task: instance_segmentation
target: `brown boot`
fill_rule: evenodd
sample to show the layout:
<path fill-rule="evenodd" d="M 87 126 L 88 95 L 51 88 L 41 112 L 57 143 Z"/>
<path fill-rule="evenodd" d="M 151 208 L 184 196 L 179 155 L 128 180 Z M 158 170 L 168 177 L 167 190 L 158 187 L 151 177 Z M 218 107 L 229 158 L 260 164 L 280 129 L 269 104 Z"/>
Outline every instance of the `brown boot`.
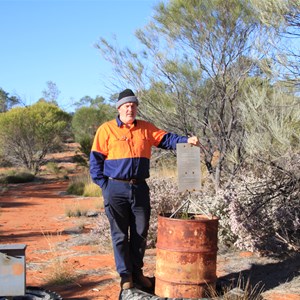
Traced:
<path fill-rule="evenodd" d="M 154 290 L 154 284 L 153 280 L 152 280 L 148 277 L 144 276 L 143 273 L 138 273 L 140 274 L 134 274 L 133 277 L 133 282 L 139 287 L 143 289 L 145 289 L 149 291 Z"/>
<path fill-rule="evenodd" d="M 129 289 L 133 288 L 133 283 L 132 276 L 128 275 L 129 276 L 123 276 L 121 277 L 121 281 L 120 285 L 122 290 Z"/>

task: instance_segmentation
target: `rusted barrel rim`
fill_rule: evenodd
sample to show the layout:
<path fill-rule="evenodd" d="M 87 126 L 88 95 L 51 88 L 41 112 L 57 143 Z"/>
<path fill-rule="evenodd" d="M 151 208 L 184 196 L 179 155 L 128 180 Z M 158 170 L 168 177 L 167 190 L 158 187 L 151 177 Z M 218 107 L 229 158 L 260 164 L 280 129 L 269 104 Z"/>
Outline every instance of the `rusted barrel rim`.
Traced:
<path fill-rule="evenodd" d="M 162 213 L 157 216 L 160 218 L 167 219 L 172 222 L 178 222 L 182 221 L 189 222 L 214 222 L 219 220 L 219 218 L 215 216 L 211 216 L 209 217 L 206 215 L 201 214 L 187 213 L 188 217 L 193 217 L 193 219 L 179 218 L 174 217 L 170 218 L 170 216 L 173 214 L 169 213 Z"/>

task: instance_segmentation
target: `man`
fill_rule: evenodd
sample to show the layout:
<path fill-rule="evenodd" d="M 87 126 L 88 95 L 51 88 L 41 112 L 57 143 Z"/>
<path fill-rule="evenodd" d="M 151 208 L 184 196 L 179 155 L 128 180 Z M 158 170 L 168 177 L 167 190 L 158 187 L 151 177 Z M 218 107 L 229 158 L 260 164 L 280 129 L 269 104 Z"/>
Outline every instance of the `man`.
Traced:
<path fill-rule="evenodd" d="M 198 137 L 183 137 L 160 129 L 148 122 L 136 119 L 138 100 L 132 90 L 126 89 L 120 93 L 116 105 L 118 112 L 117 118 L 101 125 L 96 132 L 90 156 L 90 172 L 92 180 L 102 188 L 102 193 L 104 198 L 105 212 L 110 223 L 112 241 L 116 266 L 121 278 L 121 289 L 130 289 L 135 285 L 150 291 L 154 288 L 152 280 L 144 275 L 142 270 L 150 215 L 150 202 L 149 189 L 145 179 L 149 177 L 149 171 L 151 152 L 151 147 L 154 146 L 165 149 L 176 149 L 176 143 L 190 143 L 194 145 L 199 145 Z"/>

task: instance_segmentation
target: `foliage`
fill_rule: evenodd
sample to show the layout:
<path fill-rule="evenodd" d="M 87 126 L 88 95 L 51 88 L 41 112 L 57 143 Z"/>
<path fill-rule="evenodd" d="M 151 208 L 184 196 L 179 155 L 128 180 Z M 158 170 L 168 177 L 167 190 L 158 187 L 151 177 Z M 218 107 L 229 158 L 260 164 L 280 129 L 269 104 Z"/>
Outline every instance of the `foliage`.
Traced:
<path fill-rule="evenodd" d="M 261 283 L 258 283 L 254 286 L 251 285 L 251 281 L 250 277 L 246 279 L 244 279 L 241 274 L 237 280 L 232 280 L 229 286 L 224 286 L 220 293 L 216 288 L 209 286 L 208 289 L 208 294 L 209 298 L 213 299 L 232 300 L 261 300 L 263 299 L 262 295 L 264 288 Z"/>
<path fill-rule="evenodd" d="M 50 272 L 46 275 L 45 282 L 49 285 L 57 285 L 64 286 L 68 284 L 74 283 L 78 277 L 78 276 L 75 272 L 73 267 L 69 265 L 67 261 L 60 258 L 60 255 L 58 255 L 55 260 L 56 260 L 51 267 L 51 272 Z"/>
<path fill-rule="evenodd" d="M 68 178 L 67 170 L 62 167 L 61 167 L 55 162 L 49 161 L 46 165 L 46 169 L 50 174 L 54 174 L 57 178 L 61 177 Z"/>
<path fill-rule="evenodd" d="M 299 51 L 294 47 L 290 47 L 294 43 L 283 37 L 281 33 L 288 33 L 294 37 L 298 37 L 299 21 L 299 0 L 280 1 L 276 0 L 258 1 L 254 0 L 248 1 L 233 0 L 227 1 L 216 0 L 190 1 L 175 0 L 160 3 L 156 6 L 153 18 L 143 29 L 136 32 L 136 36 L 143 47 L 139 54 L 128 48 L 120 49 L 102 38 L 96 45 L 106 59 L 112 63 L 116 76 L 123 84 L 134 86 L 140 100 L 139 113 L 143 118 L 150 120 L 166 130 L 182 134 L 195 134 L 200 137 L 205 164 L 217 189 L 236 173 L 248 154 L 244 149 L 245 131 L 241 116 L 240 105 L 244 100 L 244 92 L 251 87 L 259 90 L 261 85 L 267 83 L 270 88 L 277 88 L 272 80 L 278 80 L 280 73 L 285 82 L 299 84 Z M 277 68 L 279 62 L 287 61 L 285 72 Z M 212 164 L 216 151 L 219 155 L 216 161 Z M 295 95 L 296 89 L 290 90 L 286 92 Z"/>
<path fill-rule="evenodd" d="M 21 102 L 19 98 L 15 96 L 9 96 L 9 93 L 5 92 L 1 87 L 0 90 L 0 113 L 8 111 L 9 109 L 15 105 L 19 104 Z"/>
<path fill-rule="evenodd" d="M 156 244 L 157 234 L 157 216 L 163 212 L 174 213 L 189 196 L 197 206 L 190 205 L 189 212 L 194 214 L 201 206 L 201 212 L 219 217 L 219 227 L 218 231 L 219 243 L 229 247 L 235 246 L 244 250 L 274 253 L 280 253 L 288 251 L 300 251 L 300 205 L 299 201 L 300 191 L 299 177 L 294 177 L 299 167 L 299 157 L 292 159 L 289 165 L 289 169 L 284 172 L 275 168 L 269 170 L 263 164 L 256 174 L 245 168 L 240 176 L 235 178 L 226 189 L 218 189 L 217 195 L 207 184 L 202 191 L 189 194 L 178 192 L 177 183 L 172 178 L 152 178 L 147 180 L 150 190 L 152 208 L 151 212 L 150 227 L 148 232 L 147 247 L 154 248 Z M 97 221 L 95 232 L 100 234 L 101 243 L 109 244 L 110 236 L 109 224 L 106 216 L 102 213 Z M 278 177 L 278 181 L 273 180 Z"/>
<path fill-rule="evenodd" d="M 16 171 L 13 171 L 6 174 L 0 175 L 0 183 L 3 184 L 10 184 L 23 183 L 30 182 L 34 181 L 35 177 L 32 173 L 21 171 L 20 172 Z"/>
<path fill-rule="evenodd" d="M 177 173 L 176 164 L 176 151 L 160 149 L 161 148 L 153 148 L 152 151 L 150 165 L 150 173 L 156 177 L 160 177 L 165 178 L 175 177 Z"/>
<path fill-rule="evenodd" d="M 99 186 L 92 182 L 90 182 L 86 184 L 85 185 L 83 193 L 83 196 L 86 197 L 102 197 L 102 191 Z"/>
<path fill-rule="evenodd" d="M 147 181 L 150 189 L 151 211 L 150 228 L 149 226 L 147 245 L 150 248 L 154 248 L 156 244 L 157 234 L 157 219 L 159 214 L 164 213 L 172 213 L 176 211 L 187 197 L 187 193 L 179 193 L 176 181 L 171 178 L 156 178 L 152 177 Z"/>
<path fill-rule="evenodd" d="M 93 183 L 89 174 L 90 173 L 84 172 L 83 174 L 72 177 L 71 178 L 67 191 L 68 194 L 78 195 L 88 197 L 101 197 L 102 193 L 100 187 Z"/>
<path fill-rule="evenodd" d="M 82 209 L 78 207 L 76 208 L 66 210 L 66 215 L 69 217 L 79 217 L 86 216 L 87 212 L 86 210 L 82 210 Z"/>
<path fill-rule="evenodd" d="M 44 280 L 47 285 L 66 285 L 75 282 L 78 277 L 74 269 L 68 262 L 66 258 L 66 254 L 61 250 L 57 249 L 50 241 L 50 236 L 44 235 L 48 245 L 49 245 L 50 259 L 49 258 L 50 264 L 45 271 L 43 269 L 44 276 Z"/>
<path fill-rule="evenodd" d="M 83 195 L 84 189 L 85 184 L 83 182 L 77 181 L 75 182 L 71 182 L 68 187 L 67 189 L 67 193 L 73 195 Z"/>
<path fill-rule="evenodd" d="M 94 98 L 93 98 L 89 96 L 84 96 L 86 97 L 83 97 L 77 102 L 73 105 L 77 107 L 77 109 L 84 107 L 91 107 L 101 109 L 101 108 L 105 102 L 105 98 L 101 96 L 97 96 Z"/>
<path fill-rule="evenodd" d="M 269 164 L 274 164 L 283 157 L 288 156 L 300 150 L 300 106 L 299 99 L 285 92 L 281 86 L 277 85 L 276 90 L 263 87 L 262 89 L 251 89 L 245 96 L 244 102 L 240 104 L 245 131 L 245 149 L 247 153 L 253 157 L 259 158 Z"/>
<path fill-rule="evenodd" d="M 81 154 L 76 154 L 75 156 L 74 154 L 73 161 L 73 162 L 78 164 L 78 165 L 86 167 L 88 166 L 87 159 Z"/>
<path fill-rule="evenodd" d="M 5 154 L 4 156 L 1 152 L 1 147 L 0 149 L 0 167 L 4 168 L 9 167 L 13 167 L 13 166 L 10 162 L 5 159 Z"/>
<path fill-rule="evenodd" d="M 260 169 L 255 173 L 244 168 L 244 175 L 235 178 L 225 190 L 220 190 L 217 195 L 213 196 L 203 193 L 198 199 L 202 199 L 200 205 L 207 208 L 215 215 L 219 216 L 220 220 L 220 229 L 219 231 L 220 241 L 228 245 L 234 245 L 241 249 L 245 249 L 251 251 L 259 251 L 279 254 L 288 251 L 299 251 L 300 247 L 300 205 L 299 201 L 300 191 L 300 182 L 295 176 L 295 172 L 299 167 L 299 158 L 294 158 L 289 162 L 289 166 L 285 171 L 275 168 L 269 168 L 262 164 Z"/>
<path fill-rule="evenodd" d="M 265 1 L 251 0 L 251 3 L 259 14 L 260 18 L 262 22 L 269 26 L 274 26 L 274 28 L 281 29 L 281 31 L 288 30 L 288 27 L 291 26 L 299 27 L 300 24 L 299 19 L 299 14 L 300 0 L 289 0 L 285 1 L 277 0 L 267 0 Z"/>
<path fill-rule="evenodd" d="M 60 93 L 60 92 L 56 84 L 57 83 L 51 82 L 53 81 L 49 81 L 45 84 L 47 84 L 47 89 L 43 90 L 43 98 L 49 103 L 51 103 L 57 106 L 58 105 L 57 100 Z"/>
<path fill-rule="evenodd" d="M 267 0 L 263 1 L 257 0 L 250 0 L 251 3 L 255 9 L 258 17 L 261 21 L 264 24 L 271 30 L 273 30 L 273 37 L 271 41 L 272 47 L 272 53 L 271 57 L 273 64 L 277 66 L 277 77 L 286 81 L 289 85 L 295 86 L 299 89 L 300 82 L 299 81 L 300 67 L 299 63 L 300 57 L 299 47 L 296 41 L 299 39 L 300 19 L 300 0 L 288 0 L 284 1 L 278 0 Z"/>
<path fill-rule="evenodd" d="M 90 152 L 92 144 L 93 138 L 98 127 L 104 122 L 112 118 L 114 114 L 111 106 L 108 105 L 101 102 L 97 107 L 93 106 L 88 107 L 84 106 L 77 109 L 73 117 L 72 122 L 72 128 L 75 138 L 76 142 L 80 143 L 81 147 L 81 151 L 88 156 Z"/>
<path fill-rule="evenodd" d="M 72 128 L 74 133 L 75 139 L 78 143 L 81 139 L 87 136 L 93 136 L 95 133 L 100 122 L 102 117 L 97 109 L 92 107 L 82 107 L 77 110 L 74 114 L 72 121 Z"/>
<path fill-rule="evenodd" d="M 226 182 L 231 182 L 216 193 L 212 193 L 208 184 L 198 197 L 201 201 L 201 205 L 220 218 L 220 240 L 227 245 L 235 245 L 242 249 L 266 251 L 278 253 L 284 250 L 298 251 L 300 245 L 299 234 L 300 226 L 299 219 L 300 213 L 299 198 L 300 194 L 299 175 L 300 125 L 299 102 L 297 98 L 286 92 L 286 88 L 277 84 L 276 89 L 262 85 L 260 89 L 249 89 L 245 95 L 244 102 L 240 104 L 241 114 L 241 120 L 245 129 L 244 146 L 246 157 L 240 165 L 239 173 Z M 227 159 L 232 160 L 238 159 L 232 152 Z"/>
<path fill-rule="evenodd" d="M 58 175 L 60 173 L 60 169 L 57 163 L 53 162 L 48 162 L 46 165 L 47 170 L 56 175 Z"/>
<path fill-rule="evenodd" d="M 267 40 L 267 32 L 260 24 L 249 2 L 237 0 L 223 1 L 219 0 L 187 1 L 175 0 L 161 3 L 157 6 L 153 20 L 142 30 L 137 31 L 136 35 L 143 47 L 142 53 L 136 53 L 129 49 L 120 50 L 102 39 L 96 46 L 113 65 L 118 78 L 135 87 L 141 100 L 139 111 L 142 117 L 154 122 L 166 130 L 182 134 L 195 134 L 200 136 L 205 163 L 215 183 L 215 188 L 220 187 L 222 171 L 228 174 L 237 171 L 237 166 L 233 165 L 227 166 L 227 153 L 235 150 L 242 157 L 244 153 L 242 148 L 243 130 L 240 123 L 238 104 L 241 100 L 243 85 L 246 79 L 253 74 L 258 65 L 258 49 L 254 47 L 259 43 L 261 49 Z M 217 163 L 213 166 L 212 162 L 215 151 L 220 153 Z"/>
<path fill-rule="evenodd" d="M 299 163 L 294 165 L 293 163 L 299 161 L 299 157 L 292 160 L 292 164 L 285 171 L 274 168 L 265 171 L 264 176 L 258 181 L 253 182 L 253 177 L 247 175 L 247 185 L 242 186 L 241 190 L 238 194 L 238 197 L 230 199 L 229 207 L 232 231 L 239 236 L 235 244 L 241 248 L 245 248 L 252 251 L 257 250 L 268 251 L 274 253 L 280 253 L 288 251 L 300 251 L 300 205 L 299 201 L 300 193 L 300 183 L 299 179 L 295 178 L 295 171 L 299 169 Z"/>
<path fill-rule="evenodd" d="M 270 251 L 275 251 L 279 248 L 294 250 L 299 249 L 300 245 L 299 235 L 300 231 L 300 207 L 299 203 L 300 189 L 299 175 L 300 127 L 299 99 L 288 94 L 285 87 L 277 84 L 276 91 L 263 88 L 259 90 L 252 90 L 245 96 L 245 102 L 241 105 L 241 109 L 246 131 L 245 147 L 248 157 L 245 161 L 247 173 L 244 168 L 238 177 L 243 178 L 243 183 L 238 191 L 237 196 L 232 198 L 229 206 L 232 230 L 240 236 L 236 243 L 248 248 L 259 249 L 266 249 Z M 233 188 L 237 190 L 237 185 Z"/>
<path fill-rule="evenodd" d="M 299 51 L 287 39 L 288 35 L 299 36 L 299 0 L 280 1 L 276 0 L 258 1 L 220 0 L 187 1 L 175 0 L 160 3 L 157 7 L 152 21 L 142 30 L 137 31 L 136 36 L 143 46 L 141 52 L 137 53 L 127 48 L 122 50 L 103 39 L 96 45 L 106 59 L 112 63 L 117 78 L 122 84 L 134 87 L 140 100 L 139 113 L 142 117 L 155 123 L 166 130 L 182 134 L 195 134 L 200 137 L 202 153 L 210 178 L 205 181 L 204 190 L 192 195 L 200 206 L 220 217 L 220 241 L 228 245 L 235 245 L 246 249 L 276 251 L 280 249 L 299 249 L 299 207 L 297 201 L 299 197 L 299 176 L 297 172 L 299 157 L 299 99 L 296 95 L 299 82 Z M 278 64 L 284 65 L 287 70 L 278 69 Z M 159 194 L 169 194 L 163 190 Z"/>
<path fill-rule="evenodd" d="M 79 141 L 80 147 L 80 151 L 86 155 L 86 157 L 89 157 L 89 153 L 90 154 L 93 142 L 93 138 L 91 136 L 85 135 L 86 136 L 82 136 Z"/>
<path fill-rule="evenodd" d="M 60 143 L 63 132 L 67 125 L 70 116 L 54 105 L 42 102 L 39 102 L 34 105 L 22 108 L 14 108 L 7 112 L 0 114 L 0 144 L 1 152 L 5 155 L 6 159 L 16 166 L 23 166 L 36 174 L 40 171 L 40 167 L 47 162 L 45 156 L 56 148 Z"/>

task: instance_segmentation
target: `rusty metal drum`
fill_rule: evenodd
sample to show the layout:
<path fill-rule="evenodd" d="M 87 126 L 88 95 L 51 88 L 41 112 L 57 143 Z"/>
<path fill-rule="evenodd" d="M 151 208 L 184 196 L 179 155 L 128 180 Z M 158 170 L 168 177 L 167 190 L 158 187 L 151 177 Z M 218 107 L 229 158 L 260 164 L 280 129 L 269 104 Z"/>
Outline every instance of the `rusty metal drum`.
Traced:
<path fill-rule="evenodd" d="M 218 222 L 218 218 L 201 215 L 197 215 L 190 219 L 185 219 L 171 218 L 168 216 L 158 216 L 158 226 L 156 251 L 155 294 L 160 297 L 175 298 L 185 298 L 194 299 L 206 297 L 208 290 L 215 289 L 216 279 L 217 240 Z"/>

